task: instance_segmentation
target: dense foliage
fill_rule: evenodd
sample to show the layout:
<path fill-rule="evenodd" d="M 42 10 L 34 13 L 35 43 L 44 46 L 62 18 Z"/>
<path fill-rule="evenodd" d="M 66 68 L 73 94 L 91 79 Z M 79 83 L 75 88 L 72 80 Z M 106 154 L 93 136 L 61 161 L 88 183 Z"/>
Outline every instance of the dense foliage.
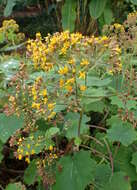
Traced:
<path fill-rule="evenodd" d="M 26 39 L 24 34 L 19 31 L 19 25 L 12 19 L 3 21 L 0 31 L 0 142 L 0 189 L 11 190 L 42 190 L 46 189 L 61 190 L 65 189 L 70 190 L 137 190 L 137 184 L 137 88 L 137 12 L 133 12 L 129 14 L 123 24 L 116 23 L 107 15 L 105 17 L 112 21 L 102 25 L 102 35 L 97 36 L 93 35 L 87 36 L 75 31 L 79 31 L 78 27 L 77 6 L 71 14 L 67 14 L 66 9 L 72 10 L 72 5 L 79 1 L 66 1 L 62 6 L 62 26 L 66 30 L 43 36 L 38 31 L 34 39 Z M 85 6 L 88 5 L 91 18 L 95 18 L 98 22 L 105 16 L 106 12 L 113 13 L 108 9 L 109 1 L 95 1 L 86 1 Z M 126 1 L 132 4 L 134 9 L 136 4 L 136 0 Z M 10 4 L 10 12 L 18 1 L 13 1 L 13 5 Z M 5 9 L 8 7 L 8 0 Z"/>

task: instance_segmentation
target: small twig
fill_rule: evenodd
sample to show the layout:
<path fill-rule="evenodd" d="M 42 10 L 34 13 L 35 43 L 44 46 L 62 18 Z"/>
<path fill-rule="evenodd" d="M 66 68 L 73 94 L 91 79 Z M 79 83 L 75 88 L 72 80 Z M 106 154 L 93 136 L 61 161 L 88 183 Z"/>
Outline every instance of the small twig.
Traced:
<path fill-rule="evenodd" d="M 112 153 L 108 144 L 106 140 L 104 138 L 104 141 L 106 145 L 109 155 L 110 163 L 111 163 L 112 173 L 113 175 L 114 169 L 114 165 L 113 160 Z"/>
<path fill-rule="evenodd" d="M 1 186 L 3 185 L 0 185 L 1 190 L 3 190 L 5 189 Z"/>
<path fill-rule="evenodd" d="M 25 172 L 22 170 L 17 170 L 4 168 L 0 168 L 2 170 L 8 172 L 14 173 L 23 174 Z"/>
<path fill-rule="evenodd" d="M 80 137 L 80 133 L 81 123 L 83 115 L 83 110 L 81 110 L 80 115 L 78 127 L 78 137 Z"/>
<path fill-rule="evenodd" d="M 113 158 L 114 157 L 117 155 L 118 150 L 120 146 L 120 142 L 118 142 L 118 143 L 115 150 Z"/>
<path fill-rule="evenodd" d="M 91 125 L 88 127 L 100 129 L 104 131 L 108 130 L 107 129 L 99 126 L 93 125 Z"/>
<path fill-rule="evenodd" d="M 103 147 L 104 147 L 104 144 L 100 141 L 94 137 L 86 135 L 83 136 L 86 137 L 95 141 L 95 142 Z"/>

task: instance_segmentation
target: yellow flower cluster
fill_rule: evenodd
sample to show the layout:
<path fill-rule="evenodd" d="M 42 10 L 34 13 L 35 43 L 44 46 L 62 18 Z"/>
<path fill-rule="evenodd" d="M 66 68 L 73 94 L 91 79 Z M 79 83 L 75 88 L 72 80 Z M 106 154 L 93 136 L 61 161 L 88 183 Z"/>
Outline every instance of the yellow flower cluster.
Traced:
<path fill-rule="evenodd" d="M 20 160 L 22 160 L 25 155 L 25 160 L 29 165 L 30 161 L 30 155 L 34 155 L 35 154 L 35 150 L 30 146 L 32 145 L 28 143 L 26 147 L 25 146 L 25 151 L 24 149 L 24 145 L 23 144 L 24 140 L 24 136 L 23 138 L 19 138 L 18 143 L 17 143 L 19 147 L 17 150 L 17 158 Z"/>
<path fill-rule="evenodd" d="M 56 115 L 56 111 L 55 113 L 54 110 L 56 103 L 52 101 L 48 98 L 48 92 L 45 86 L 41 86 L 43 85 L 42 78 L 43 77 L 37 77 L 32 87 L 31 88 L 30 95 L 32 98 L 32 104 L 31 106 L 33 111 L 37 112 L 36 113 L 41 115 L 41 114 L 46 118 L 50 120 L 51 119 Z"/>
<path fill-rule="evenodd" d="M 2 27 L 0 29 L 0 35 L 2 40 L 8 42 L 12 43 L 14 46 L 14 44 L 18 44 L 19 42 L 23 41 L 25 37 L 24 33 L 18 33 L 19 31 L 19 26 L 16 22 L 15 20 L 11 19 L 9 20 L 4 20 L 2 24 Z"/>
<path fill-rule="evenodd" d="M 111 74 L 111 75 L 115 73 L 121 72 L 122 70 L 121 56 L 120 56 L 122 52 L 121 49 L 118 44 L 114 44 L 116 45 L 112 48 L 112 53 L 110 57 L 110 60 L 112 64 L 111 65 L 111 70 L 110 68 L 108 72 Z"/>

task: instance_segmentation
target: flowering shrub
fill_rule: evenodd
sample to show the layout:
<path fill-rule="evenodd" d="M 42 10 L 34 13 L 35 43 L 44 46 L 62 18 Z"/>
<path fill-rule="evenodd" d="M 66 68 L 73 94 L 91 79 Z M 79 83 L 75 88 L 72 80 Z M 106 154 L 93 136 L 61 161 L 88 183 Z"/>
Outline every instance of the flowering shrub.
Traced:
<path fill-rule="evenodd" d="M 137 139 L 136 124 L 137 126 L 136 113 L 137 100 L 136 97 L 137 88 L 136 83 L 136 43 L 137 39 L 136 30 L 136 24 L 131 17 L 136 17 L 136 13 L 128 16 L 127 20 L 123 25 L 117 24 L 105 27 L 104 32 L 106 35 L 98 37 L 93 36 L 89 37 L 78 33 L 70 33 L 67 31 L 60 33 L 56 33 L 43 38 L 40 33 L 36 33 L 36 39 L 29 39 L 27 43 L 25 58 L 23 58 L 15 75 L 13 76 L 8 85 L 8 102 L 4 107 L 4 111 L 0 115 L 0 124 L 1 130 L 0 139 L 1 147 L 9 140 L 9 145 L 13 150 L 14 155 L 19 162 L 25 161 L 28 165 L 23 178 L 23 182 L 26 186 L 21 187 L 26 188 L 37 185 L 37 189 L 47 189 L 51 188 L 54 190 L 63 189 L 82 190 L 86 188 L 93 190 L 113 190 L 114 188 L 118 190 L 130 190 L 132 186 L 136 186 L 137 172 L 136 174 L 137 162 L 136 145 Z M 11 184 L 16 188 L 22 184 Z"/>

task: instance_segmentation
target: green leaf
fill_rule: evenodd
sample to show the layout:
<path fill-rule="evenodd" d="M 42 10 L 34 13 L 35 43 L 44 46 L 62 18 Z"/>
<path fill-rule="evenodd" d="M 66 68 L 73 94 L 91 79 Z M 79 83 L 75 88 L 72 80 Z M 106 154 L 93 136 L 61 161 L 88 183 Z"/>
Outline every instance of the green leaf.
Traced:
<path fill-rule="evenodd" d="M 136 173 L 137 171 L 137 152 L 135 152 L 132 156 L 132 161 L 131 162 L 136 168 Z"/>
<path fill-rule="evenodd" d="M 25 170 L 24 177 L 24 181 L 27 185 L 31 185 L 34 184 L 35 181 L 37 176 L 37 165 L 36 164 L 37 160 L 33 160 L 29 165 L 27 169 Z"/>
<path fill-rule="evenodd" d="M 112 177 L 108 182 L 103 190 L 131 190 L 131 186 L 129 182 L 126 178 L 126 174 L 123 172 L 115 172 Z"/>
<path fill-rule="evenodd" d="M 136 140 L 137 140 L 137 132 L 135 131 L 130 123 L 124 122 L 120 121 L 122 122 L 116 123 L 112 123 L 112 127 L 111 128 L 107 130 L 107 136 L 109 140 L 113 142 L 117 141 L 121 142 L 124 146 L 129 146 L 131 144 Z"/>
<path fill-rule="evenodd" d="M 2 113 L 1 115 L 0 113 L 0 132 L 1 130 L 0 135 L 0 139 L 4 144 L 13 134 L 14 136 L 14 134 L 17 130 L 22 128 L 24 123 L 23 117 L 18 117 L 14 115 L 10 116 L 6 116 L 6 115 Z"/>
<path fill-rule="evenodd" d="M 27 189 L 23 186 L 25 185 L 23 185 L 19 182 L 20 183 L 11 183 L 7 185 L 5 190 L 24 190 Z"/>
<path fill-rule="evenodd" d="M 7 0 L 7 2 L 6 6 L 4 10 L 4 16 L 7 17 L 11 15 L 13 9 L 16 4 L 16 0 Z"/>
<path fill-rule="evenodd" d="M 110 6 L 106 6 L 104 10 L 104 16 L 105 24 L 110 25 L 113 21 L 114 20 L 113 16 L 113 12 Z"/>
<path fill-rule="evenodd" d="M 132 4 L 133 3 L 135 5 L 137 5 L 137 0 L 130 0 Z"/>
<path fill-rule="evenodd" d="M 96 112 L 103 113 L 103 111 L 105 107 L 105 105 L 103 101 L 98 101 L 96 102 L 90 103 L 85 105 L 84 108 L 85 111 L 87 112 L 91 111 Z"/>
<path fill-rule="evenodd" d="M 49 128 L 46 132 L 45 137 L 47 138 L 51 138 L 56 135 L 59 131 L 59 128 L 55 127 L 53 127 Z"/>
<path fill-rule="evenodd" d="M 69 138 L 69 139 L 78 137 L 78 129 L 80 117 L 80 114 L 78 113 L 74 113 L 70 112 L 66 115 L 65 119 L 65 123 L 64 125 L 66 132 L 66 137 Z M 88 131 L 89 130 L 88 125 L 85 124 L 91 119 L 85 115 L 84 114 L 81 121 L 80 134 L 82 134 Z"/>
<path fill-rule="evenodd" d="M 63 7 L 62 8 L 62 22 L 63 30 L 70 30 L 68 31 L 73 32 L 75 28 L 76 12 L 76 7 L 77 3 L 76 0 L 65 0 L 65 3 Z"/>
<path fill-rule="evenodd" d="M 116 155 L 114 150 L 114 152 L 115 156 L 112 156 L 114 160 L 114 167 L 116 171 L 121 171 L 126 173 L 126 177 L 127 176 L 130 178 L 131 182 L 135 181 L 137 178 L 137 174 L 134 166 L 130 163 L 132 158 L 133 149 L 130 147 L 128 147 L 120 146 Z"/>
<path fill-rule="evenodd" d="M 107 164 L 102 164 L 100 165 L 98 164 L 95 171 L 95 180 L 94 182 L 97 188 L 94 190 L 103 190 L 104 187 L 109 180 L 111 175 L 112 175 L 112 171 L 109 165 Z"/>
<path fill-rule="evenodd" d="M 88 89 L 84 91 L 83 96 L 92 97 L 90 98 L 95 98 L 106 97 L 107 95 L 107 91 L 105 89 L 101 88 L 93 88 L 92 87 L 88 88 Z"/>
<path fill-rule="evenodd" d="M 88 76 L 87 79 L 87 86 L 94 86 L 99 87 L 106 86 L 110 84 L 112 82 L 110 78 L 103 79 L 97 78 L 99 77 Z"/>
<path fill-rule="evenodd" d="M 61 190 L 65 188 L 67 190 L 84 190 L 85 188 L 90 182 L 94 178 L 93 174 L 96 166 L 96 162 L 90 158 L 90 153 L 87 151 L 81 151 L 76 153 L 75 153 L 73 157 L 69 156 L 64 156 L 66 157 L 61 158 L 57 165 L 61 167 L 62 169 L 62 171 L 58 171 L 58 169 L 57 168 L 56 177 L 56 183 L 53 187 L 53 190 Z M 84 159 L 84 163 L 83 161 Z"/>
<path fill-rule="evenodd" d="M 91 0 L 90 4 L 89 5 L 89 9 L 91 17 L 94 17 L 96 19 L 100 17 L 104 10 L 107 0 Z"/>
<path fill-rule="evenodd" d="M 130 110 L 131 109 L 136 109 L 137 103 L 137 101 L 133 100 L 127 100 L 125 104 L 118 96 L 114 96 L 109 99 L 111 99 L 111 103 L 112 105 L 116 105 L 120 108 L 126 109 L 126 108 Z"/>

